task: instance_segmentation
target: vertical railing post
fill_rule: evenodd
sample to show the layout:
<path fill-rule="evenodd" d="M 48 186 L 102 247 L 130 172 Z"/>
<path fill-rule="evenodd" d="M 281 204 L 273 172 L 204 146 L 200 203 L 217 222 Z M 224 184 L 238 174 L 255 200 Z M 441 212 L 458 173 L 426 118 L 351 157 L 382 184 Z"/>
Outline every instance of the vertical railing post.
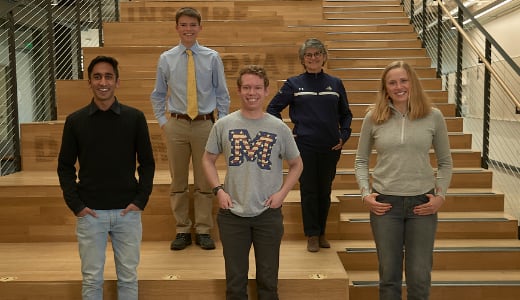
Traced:
<path fill-rule="evenodd" d="M 414 13 L 415 15 L 414 5 L 415 7 L 414 2 L 414 0 L 411 0 L 410 5 L 410 24 L 412 24 L 413 25 L 415 21 L 414 18 L 415 20 Z"/>
<path fill-rule="evenodd" d="M 442 74 L 442 22 L 442 9 L 440 5 L 438 5 L 437 8 L 437 74 L 436 74 L 438 78 L 440 78 Z"/>
<path fill-rule="evenodd" d="M 120 20 L 119 2 L 119 1 L 120 0 L 114 0 L 115 4 L 114 2 L 115 16 L 115 21 L 119 22 Z"/>
<path fill-rule="evenodd" d="M 462 117 L 461 111 L 462 103 L 461 99 L 462 97 L 462 67 L 463 45 L 463 36 L 459 31 L 457 34 L 457 45 L 456 68 L 457 66 L 456 73 L 455 95 L 456 111 L 456 117 Z M 462 29 L 463 27 L 463 23 L 464 19 L 463 12 L 459 6 L 458 13 L 458 22 Z"/>
<path fill-rule="evenodd" d="M 421 35 L 422 47 L 425 47 L 426 43 L 426 41 L 425 39 L 427 38 L 426 31 L 426 18 L 427 14 L 426 9 L 427 9 L 426 0 L 423 0 L 422 3 L 422 13 L 421 28 L 422 26 Z"/>
<path fill-rule="evenodd" d="M 97 1 L 98 5 L 97 6 L 97 25 L 99 37 L 99 46 L 102 47 L 104 46 L 103 24 L 103 14 L 102 9 L 103 1 Z"/>
<path fill-rule="evenodd" d="M 483 120 L 483 133 L 481 167 L 488 170 L 489 154 L 489 144 L 490 122 L 490 99 L 491 75 L 488 69 L 489 68 L 485 68 L 484 77 L 484 87 Z M 485 58 L 488 63 L 491 64 L 491 45 L 490 41 L 486 38 L 485 45 Z"/>
<path fill-rule="evenodd" d="M 7 99 L 6 104 L 7 116 L 10 121 L 8 125 L 11 138 L 14 149 L 15 171 L 21 171 L 21 161 L 19 131 L 19 126 L 18 97 L 17 93 L 18 89 L 17 80 L 17 69 L 15 28 L 15 24 L 13 12 L 12 10 L 7 13 L 7 22 L 9 57 L 9 64 L 7 80 L 7 85 L 10 87 L 7 92 Z"/>
<path fill-rule="evenodd" d="M 82 54 L 81 35 L 81 23 L 82 25 L 81 16 L 81 0 L 76 0 L 76 7 L 75 5 L 76 13 L 76 40 L 77 38 L 76 45 L 77 60 L 78 74 L 78 79 L 83 79 L 83 66 L 82 62 L 83 58 Z"/>
<path fill-rule="evenodd" d="M 49 105 L 50 107 L 51 120 L 57 120 L 57 112 L 56 89 L 56 82 L 55 55 L 54 30 L 53 15 L 52 8 L 53 10 L 52 0 L 47 0 L 46 10 L 47 38 L 47 44 L 46 58 L 47 66 L 49 70 L 48 76 L 50 101 Z"/>

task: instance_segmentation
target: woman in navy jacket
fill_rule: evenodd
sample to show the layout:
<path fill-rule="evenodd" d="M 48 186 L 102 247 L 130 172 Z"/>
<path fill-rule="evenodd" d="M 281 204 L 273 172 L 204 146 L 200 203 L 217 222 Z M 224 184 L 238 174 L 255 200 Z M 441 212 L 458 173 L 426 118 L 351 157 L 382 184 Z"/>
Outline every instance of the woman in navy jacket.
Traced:
<path fill-rule="evenodd" d="M 308 239 L 307 249 L 311 252 L 317 252 L 321 248 L 329 248 L 330 244 L 325 237 L 325 229 L 331 200 L 330 198 L 332 183 L 336 173 L 336 166 L 341 154 L 342 145 L 350 138 L 352 115 L 348 103 L 346 91 L 341 80 L 324 72 L 323 67 L 327 60 L 327 51 L 324 44 L 316 38 L 310 38 L 303 43 L 299 50 L 299 58 L 305 70 L 302 74 L 288 78 L 283 86 L 273 98 L 266 111 L 282 119 L 281 112 L 289 105 L 289 115 L 294 127 L 293 132 L 304 163 L 304 170 L 299 180 L 304 232 Z"/>

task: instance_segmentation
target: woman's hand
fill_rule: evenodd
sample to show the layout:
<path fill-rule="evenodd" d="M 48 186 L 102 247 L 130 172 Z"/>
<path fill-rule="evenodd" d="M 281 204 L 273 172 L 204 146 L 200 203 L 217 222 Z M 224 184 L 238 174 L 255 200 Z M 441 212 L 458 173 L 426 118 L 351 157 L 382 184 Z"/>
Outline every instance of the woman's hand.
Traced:
<path fill-rule="evenodd" d="M 387 203 L 383 203 L 376 201 L 376 197 L 380 194 L 376 193 L 372 193 L 368 195 L 366 195 L 363 199 L 363 203 L 368 207 L 370 211 L 376 215 L 383 215 L 387 212 L 392 208 L 391 204 Z"/>
<path fill-rule="evenodd" d="M 428 202 L 414 207 L 414 213 L 417 215 L 428 215 L 435 214 L 440 208 L 444 202 L 444 198 L 442 196 L 430 194 L 426 194 L 429 200 Z"/>

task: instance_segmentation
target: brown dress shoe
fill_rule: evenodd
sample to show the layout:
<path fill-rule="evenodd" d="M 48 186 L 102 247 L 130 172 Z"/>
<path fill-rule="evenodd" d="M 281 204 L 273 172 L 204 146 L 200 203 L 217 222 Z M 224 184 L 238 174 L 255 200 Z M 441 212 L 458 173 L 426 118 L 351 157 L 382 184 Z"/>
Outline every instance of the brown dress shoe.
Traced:
<path fill-rule="evenodd" d="M 319 237 L 317 236 L 311 236 L 307 238 L 309 239 L 308 240 L 307 249 L 310 252 L 318 252 L 319 250 Z"/>
<path fill-rule="evenodd" d="M 325 237 L 324 235 L 320 235 L 319 238 L 319 247 L 322 248 L 330 248 L 331 246 L 329 242 Z"/>

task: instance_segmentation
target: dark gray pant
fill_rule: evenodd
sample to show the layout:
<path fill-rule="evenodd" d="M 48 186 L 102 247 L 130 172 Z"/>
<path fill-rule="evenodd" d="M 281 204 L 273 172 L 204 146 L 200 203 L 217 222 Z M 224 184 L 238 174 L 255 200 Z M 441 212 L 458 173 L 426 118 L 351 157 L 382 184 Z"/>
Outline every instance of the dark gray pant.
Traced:
<path fill-rule="evenodd" d="M 379 202 L 392 204 L 392 209 L 382 216 L 378 216 L 372 213 L 370 215 L 371 225 L 378 253 L 380 282 L 379 289 L 379 300 L 401 300 L 403 264 L 404 259 L 408 300 L 425 300 L 429 299 L 431 280 L 431 273 L 433 262 L 433 252 L 435 236 L 437 225 L 437 214 L 418 216 L 413 213 L 413 207 L 428 202 L 427 195 L 405 196 L 393 196 L 379 194 L 376 199 Z"/>
<path fill-rule="evenodd" d="M 283 225 L 283 215 L 280 209 L 268 209 L 259 216 L 251 217 L 240 217 L 233 214 L 228 210 L 220 209 L 217 218 L 225 262 L 226 280 L 226 300 L 248 300 L 247 288 L 249 265 L 249 253 L 252 244 L 255 252 L 257 293 L 258 300 L 278 300 L 278 294 L 277 290 L 278 278 L 280 246 L 284 230 Z"/>

